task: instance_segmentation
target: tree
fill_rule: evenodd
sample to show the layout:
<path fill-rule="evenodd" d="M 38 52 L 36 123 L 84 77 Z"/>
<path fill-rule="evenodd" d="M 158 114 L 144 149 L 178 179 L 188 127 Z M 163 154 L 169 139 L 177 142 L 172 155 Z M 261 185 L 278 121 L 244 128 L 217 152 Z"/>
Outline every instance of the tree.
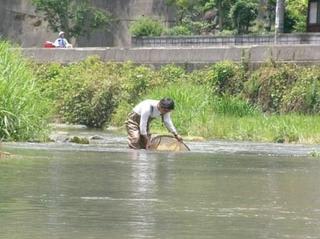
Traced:
<path fill-rule="evenodd" d="M 308 0 L 286 0 L 286 10 L 284 27 L 284 31 L 287 32 L 295 31 L 298 32 L 305 32 L 306 30 L 307 18 Z M 287 21 L 288 17 L 293 23 L 292 26 L 288 27 Z"/>
<path fill-rule="evenodd" d="M 92 31 L 98 29 L 108 26 L 111 22 L 112 18 L 110 13 L 97 8 L 91 5 L 89 0 L 32 0 L 32 2 L 36 8 L 36 12 L 37 11 L 44 13 L 45 20 L 47 20 L 49 25 L 50 29 L 56 32 L 63 30 L 69 38 L 76 38 L 80 36 L 89 36 Z"/>
<path fill-rule="evenodd" d="M 166 3 L 170 5 L 175 6 L 177 10 L 177 24 L 180 25 L 188 26 L 190 31 L 194 33 L 199 33 L 199 30 L 203 29 L 208 30 L 207 28 L 211 26 L 206 26 L 206 22 L 202 20 L 205 13 L 209 11 L 216 10 L 218 14 L 218 26 L 220 31 L 231 26 L 230 21 L 229 12 L 232 5 L 236 0 L 166 0 Z"/>
<path fill-rule="evenodd" d="M 221 32 L 225 27 L 225 23 L 229 16 L 229 12 L 232 5 L 234 4 L 235 0 L 209 0 L 207 4 L 207 6 L 212 6 L 212 8 L 216 8 L 218 11 L 218 25 Z"/>
<path fill-rule="evenodd" d="M 256 6 L 252 3 L 247 1 L 248 0 L 240 0 L 235 3 L 232 7 L 230 11 L 230 16 L 232 20 L 234 26 L 238 34 L 247 33 L 249 32 L 249 28 L 251 24 L 252 21 L 256 19 L 257 15 L 257 10 Z"/>

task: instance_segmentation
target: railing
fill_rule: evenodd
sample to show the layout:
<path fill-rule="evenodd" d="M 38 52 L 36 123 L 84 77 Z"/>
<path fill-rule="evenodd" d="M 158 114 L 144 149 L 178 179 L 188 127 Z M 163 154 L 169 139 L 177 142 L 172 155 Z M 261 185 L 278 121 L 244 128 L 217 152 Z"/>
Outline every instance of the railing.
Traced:
<path fill-rule="evenodd" d="M 138 37 L 140 38 L 133 37 L 131 43 L 133 47 L 159 47 L 192 46 L 196 47 L 209 46 L 221 46 L 244 45 L 263 45 L 286 44 L 320 44 L 320 33 L 294 33 L 290 34 L 278 34 L 276 38 L 274 34 L 266 35 L 248 35 L 226 36 L 183 36 L 171 37 L 167 36 L 159 37 Z"/>

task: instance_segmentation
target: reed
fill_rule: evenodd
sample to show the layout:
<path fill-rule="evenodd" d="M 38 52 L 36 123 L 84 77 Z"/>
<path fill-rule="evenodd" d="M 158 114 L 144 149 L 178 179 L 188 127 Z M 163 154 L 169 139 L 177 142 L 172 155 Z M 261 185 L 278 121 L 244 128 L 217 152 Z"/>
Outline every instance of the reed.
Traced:
<path fill-rule="evenodd" d="M 13 48 L 8 42 L 0 42 L 0 140 L 34 140 L 44 137 L 44 133 L 47 124 L 46 120 L 49 110 L 49 103 L 43 98 L 39 89 L 36 85 L 34 77 L 31 70 L 18 49 Z"/>

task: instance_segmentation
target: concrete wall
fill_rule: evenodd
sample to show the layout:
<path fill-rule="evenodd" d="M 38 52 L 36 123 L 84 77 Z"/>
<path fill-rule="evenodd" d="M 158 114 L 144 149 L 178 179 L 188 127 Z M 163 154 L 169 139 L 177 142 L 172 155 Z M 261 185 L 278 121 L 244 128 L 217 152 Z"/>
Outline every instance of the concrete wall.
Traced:
<path fill-rule="evenodd" d="M 31 4 L 31 0 L 0 0 L 0 36 L 10 40 L 24 47 L 36 46 L 40 47 L 45 40 L 55 39 L 57 35 L 47 30 L 47 26 L 45 22 L 35 13 L 34 9 Z"/>
<path fill-rule="evenodd" d="M 290 62 L 300 64 L 316 64 L 320 63 L 320 45 L 279 45 L 275 46 L 247 46 L 239 47 L 195 48 L 131 48 L 127 49 L 123 48 L 87 48 L 65 49 L 39 49 L 31 48 L 23 49 L 23 54 L 27 57 L 33 59 L 38 62 L 50 62 L 71 63 L 86 59 L 89 56 L 96 55 L 105 61 L 123 62 L 128 61 L 132 61 L 139 64 L 148 64 L 156 66 L 166 64 L 181 64 L 186 66 L 190 69 L 196 67 L 210 64 L 224 60 L 230 60 L 238 62 L 244 60 L 248 61 L 252 64 L 259 64 L 271 59 L 280 62 Z"/>
<path fill-rule="evenodd" d="M 130 45 L 131 41 L 131 37 L 128 29 L 130 24 L 140 16 L 150 16 L 162 20 L 166 26 L 167 25 L 174 20 L 174 10 L 167 7 L 164 0 L 92 0 L 92 3 L 99 8 L 109 10 L 116 19 L 113 23 L 110 31 L 106 31 L 93 32 L 90 38 L 84 37 L 76 40 L 79 47 L 98 46 L 113 46 L 126 47 Z M 45 40 L 54 41 L 57 37 L 57 33 L 53 33 L 47 28 L 47 24 L 39 14 L 35 12 L 30 0 L 0 0 L 0 36 L 10 39 L 10 40 L 19 44 L 23 47 L 41 47 Z"/>
<path fill-rule="evenodd" d="M 112 25 L 110 31 L 102 31 L 95 33 L 93 33 L 89 39 L 83 38 L 79 40 L 79 46 L 112 46 L 129 47 L 131 44 L 131 35 L 129 31 L 129 27 L 135 20 L 141 16 L 149 16 L 155 19 L 162 21 L 164 25 L 170 25 L 174 20 L 175 15 L 174 10 L 170 8 L 165 4 L 165 0 L 113 0 L 109 1 L 101 0 L 93 0 L 93 3 L 97 6 L 102 9 L 106 9 L 112 13 L 116 20 Z"/>

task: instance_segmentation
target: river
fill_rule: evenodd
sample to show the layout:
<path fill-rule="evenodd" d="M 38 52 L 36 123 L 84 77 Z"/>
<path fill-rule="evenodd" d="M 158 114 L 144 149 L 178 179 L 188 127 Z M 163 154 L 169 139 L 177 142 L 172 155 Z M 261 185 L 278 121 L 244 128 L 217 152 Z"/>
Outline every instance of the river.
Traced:
<path fill-rule="evenodd" d="M 9 239 L 17 238 L 22 239 L 85 239 L 92 238 L 121 239 L 132 238 L 195 239 L 208 238 L 227 239 L 292 238 L 296 239 L 319 238 L 320 232 L 320 159 L 308 156 L 312 150 L 319 150 L 318 146 L 314 146 L 217 141 L 199 142 L 187 142 L 192 152 L 181 153 L 136 151 L 127 149 L 125 138 L 111 133 L 77 130 L 77 134 L 85 136 L 98 134 L 101 138 L 86 145 L 59 142 L 51 143 L 6 143 L 1 147 L 14 155 L 0 160 L 0 238 Z"/>

